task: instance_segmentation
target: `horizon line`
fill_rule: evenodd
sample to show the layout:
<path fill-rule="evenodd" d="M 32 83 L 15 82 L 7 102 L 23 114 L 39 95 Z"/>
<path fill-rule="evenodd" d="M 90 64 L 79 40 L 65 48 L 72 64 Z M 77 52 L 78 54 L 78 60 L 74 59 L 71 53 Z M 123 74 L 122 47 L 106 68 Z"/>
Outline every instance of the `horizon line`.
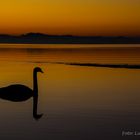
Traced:
<path fill-rule="evenodd" d="M 140 35 L 137 35 L 133 36 L 135 35 L 130 36 L 120 35 L 79 35 L 65 34 L 50 34 L 39 32 L 25 32 L 27 33 L 16 34 L 2 33 L 0 33 L 0 35 L 5 35 L 18 37 L 23 35 L 36 34 L 44 35 L 49 36 L 63 36 L 78 37 L 119 37 L 134 38 L 140 38 Z"/>

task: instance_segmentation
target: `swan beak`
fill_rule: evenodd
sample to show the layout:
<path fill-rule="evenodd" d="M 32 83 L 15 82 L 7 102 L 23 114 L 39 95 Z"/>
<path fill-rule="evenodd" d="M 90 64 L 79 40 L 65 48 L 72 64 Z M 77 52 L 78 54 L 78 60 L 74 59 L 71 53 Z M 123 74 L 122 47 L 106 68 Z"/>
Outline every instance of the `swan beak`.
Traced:
<path fill-rule="evenodd" d="M 44 73 L 42 70 L 39 72 Z"/>

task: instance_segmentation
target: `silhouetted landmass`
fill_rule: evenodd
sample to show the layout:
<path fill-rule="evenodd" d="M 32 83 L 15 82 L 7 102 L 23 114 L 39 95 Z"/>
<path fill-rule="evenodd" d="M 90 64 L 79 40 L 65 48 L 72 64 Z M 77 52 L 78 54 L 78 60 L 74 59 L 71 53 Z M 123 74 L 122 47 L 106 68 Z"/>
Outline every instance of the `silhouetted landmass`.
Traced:
<path fill-rule="evenodd" d="M 38 33 L 28 33 L 26 34 L 20 35 L 18 36 L 2 34 L 0 36 L 0 43 L 5 43 L 26 44 L 140 44 L 140 37 L 125 37 L 121 36 L 115 37 L 110 37 L 86 36 L 80 36 L 62 35 L 50 35 Z"/>
<path fill-rule="evenodd" d="M 58 64 L 72 65 L 76 66 L 80 66 L 95 67 L 99 67 L 114 68 L 119 68 L 134 69 L 140 69 L 140 65 L 136 65 L 126 64 L 105 64 L 91 63 L 69 63 L 59 62 L 55 62 Z"/>

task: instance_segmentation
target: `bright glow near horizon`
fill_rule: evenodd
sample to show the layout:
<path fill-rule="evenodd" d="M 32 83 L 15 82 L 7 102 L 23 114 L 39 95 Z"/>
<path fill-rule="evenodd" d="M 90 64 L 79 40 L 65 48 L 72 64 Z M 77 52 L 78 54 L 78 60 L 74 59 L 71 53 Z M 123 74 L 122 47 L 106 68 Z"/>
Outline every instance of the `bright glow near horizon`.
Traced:
<path fill-rule="evenodd" d="M 70 1 L 64 0 L 29 0 L 31 1 L 25 0 L 6 0 L 1 2 L 0 9 L 0 33 L 16 34 L 20 34 L 28 32 L 38 32 L 50 34 L 61 34 L 84 35 L 122 35 L 135 36 L 140 35 L 140 0 L 115 0 L 81 0 L 73 1 L 75 0 Z"/>

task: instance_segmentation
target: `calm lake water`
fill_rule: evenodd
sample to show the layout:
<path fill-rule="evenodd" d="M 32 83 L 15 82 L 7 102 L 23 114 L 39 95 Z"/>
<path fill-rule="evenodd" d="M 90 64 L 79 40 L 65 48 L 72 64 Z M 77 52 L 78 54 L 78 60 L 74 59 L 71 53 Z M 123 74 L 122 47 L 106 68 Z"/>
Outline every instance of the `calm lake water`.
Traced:
<path fill-rule="evenodd" d="M 122 136 L 122 131 L 135 131 L 140 132 L 140 69 L 113 68 L 103 67 L 93 67 L 83 66 L 65 65 L 65 63 L 84 63 L 107 64 L 117 64 L 140 65 L 140 45 L 19 45 L 9 44 L 5 45 L 1 44 L 0 47 L 0 87 L 3 87 L 14 84 L 21 84 L 26 85 L 31 88 L 33 88 L 33 69 L 37 66 L 41 68 L 45 72 L 42 74 L 38 72 L 38 86 L 39 90 L 38 107 L 38 113 L 43 113 L 43 116 L 38 121 L 33 118 L 33 97 L 23 102 L 11 102 L 6 100 L 0 99 L 0 140 L 59 140 L 105 140 L 103 139 L 112 140 L 118 140 L 140 138 L 140 136 Z"/>

